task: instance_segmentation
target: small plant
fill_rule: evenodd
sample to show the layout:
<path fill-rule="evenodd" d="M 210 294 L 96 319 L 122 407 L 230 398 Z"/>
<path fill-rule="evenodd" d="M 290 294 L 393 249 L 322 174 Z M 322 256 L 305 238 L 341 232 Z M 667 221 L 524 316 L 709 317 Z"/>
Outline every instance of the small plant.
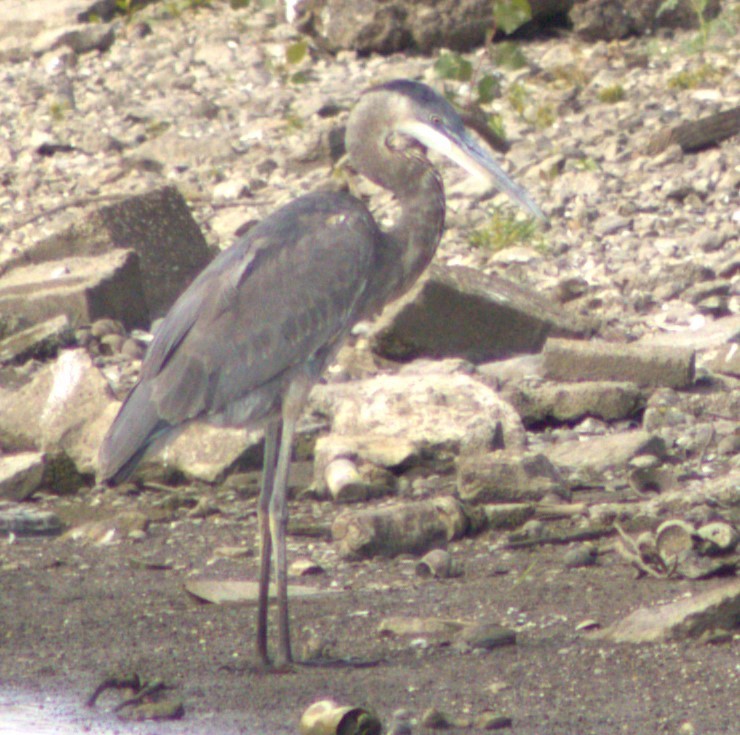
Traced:
<path fill-rule="evenodd" d="M 509 87 L 508 94 L 508 100 L 514 110 L 520 117 L 524 117 L 525 106 L 528 99 L 528 94 L 523 84 L 516 82 Z"/>
<path fill-rule="evenodd" d="M 684 90 L 696 88 L 710 82 L 714 81 L 721 76 L 720 72 L 714 66 L 707 64 L 704 64 L 692 70 L 686 70 L 679 72 L 668 79 L 667 85 L 669 89 Z"/>
<path fill-rule="evenodd" d="M 285 51 L 285 59 L 286 67 L 294 67 L 299 65 L 308 58 L 308 41 L 304 38 L 288 46 Z M 304 71 L 298 70 L 288 74 L 286 68 L 287 77 L 288 81 L 293 84 L 305 84 L 308 80 L 308 74 Z"/>
<path fill-rule="evenodd" d="M 57 100 L 53 100 L 49 105 L 49 112 L 52 120 L 56 122 L 60 122 L 64 119 L 65 113 L 69 108 L 68 106 Z"/>
<path fill-rule="evenodd" d="M 482 227 L 472 232 L 469 237 L 469 242 L 472 247 L 484 249 L 491 252 L 498 252 L 506 248 L 522 243 L 527 243 L 539 251 L 545 247 L 536 221 L 532 218 L 521 219 L 504 207 L 496 206 L 493 210 L 488 222 Z"/>
<path fill-rule="evenodd" d="M 474 72 L 472 63 L 459 54 L 446 52 L 440 55 L 434 66 L 435 73 L 440 79 L 464 83 L 473 82 Z M 500 87 L 498 79 L 492 75 L 484 75 L 473 86 L 477 104 L 488 104 L 499 95 Z M 454 91 L 445 86 L 444 93 L 447 98 L 454 101 L 455 95 Z"/>
<path fill-rule="evenodd" d="M 493 20 L 496 27 L 504 31 L 508 36 L 531 19 L 532 15 L 531 6 L 528 0 L 494 0 L 493 5 Z"/>
<path fill-rule="evenodd" d="M 291 132 L 296 132 L 302 130 L 304 127 L 304 122 L 300 116 L 292 110 L 288 109 L 285 114 L 285 120 L 287 124 L 288 130 Z"/>
<path fill-rule="evenodd" d="M 586 157 L 575 159 L 572 164 L 574 169 L 584 171 L 598 171 L 600 167 L 597 161 L 591 157 L 587 156 Z"/>
<path fill-rule="evenodd" d="M 499 115 L 494 113 L 488 117 L 487 123 L 489 127 L 495 135 L 503 140 L 506 140 L 506 132 L 503 118 Z"/>
<path fill-rule="evenodd" d="M 505 41 L 491 46 L 489 54 L 493 62 L 498 66 L 515 70 L 522 68 L 527 65 L 527 59 L 519 45 L 509 41 Z"/>
<path fill-rule="evenodd" d="M 533 124 L 539 129 L 544 129 L 550 127 L 555 121 L 557 116 L 555 110 L 552 105 L 547 104 L 543 104 L 537 106 L 534 112 Z"/>
<path fill-rule="evenodd" d="M 603 88 L 599 90 L 597 95 L 599 100 L 604 103 L 613 104 L 624 100 L 626 96 L 625 90 L 621 84 L 615 84 Z"/>
<path fill-rule="evenodd" d="M 203 8 L 211 8 L 212 6 L 210 0 L 165 0 L 164 7 L 167 13 L 174 18 L 180 17 L 185 12 L 189 10 L 195 10 Z M 131 0 L 122 0 L 125 2 L 129 2 Z"/>
<path fill-rule="evenodd" d="M 564 86 L 569 87 L 584 88 L 589 82 L 591 77 L 582 65 L 571 64 L 556 66 L 552 71 L 555 80 Z"/>
<path fill-rule="evenodd" d="M 442 53 L 434 65 L 435 74 L 442 79 L 461 82 L 468 82 L 472 78 L 473 72 L 473 64 L 458 53 Z"/>
<path fill-rule="evenodd" d="M 707 45 L 710 29 L 710 25 L 705 15 L 708 3 L 708 0 L 689 0 L 690 5 L 692 10 L 696 16 L 699 28 L 698 36 L 700 43 L 700 47 L 703 48 Z M 679 0 L 664 0 L 657 10 L 656 18 L 667 12 L 673 11 L 677 7 Z"/>

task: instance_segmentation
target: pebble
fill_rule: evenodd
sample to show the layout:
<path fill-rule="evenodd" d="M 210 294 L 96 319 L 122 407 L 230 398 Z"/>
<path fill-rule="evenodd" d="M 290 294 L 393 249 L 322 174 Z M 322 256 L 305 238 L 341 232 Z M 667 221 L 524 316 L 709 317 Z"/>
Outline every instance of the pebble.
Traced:
<path fill-rule="evenodd" d="M 587 544 L 583 544 L 567 551 L 564 557 L 564 565 L 568 568 L 579 568 L 588 566 L 592 566 L 596 563 L 598 555 L 597 549 Z"/>

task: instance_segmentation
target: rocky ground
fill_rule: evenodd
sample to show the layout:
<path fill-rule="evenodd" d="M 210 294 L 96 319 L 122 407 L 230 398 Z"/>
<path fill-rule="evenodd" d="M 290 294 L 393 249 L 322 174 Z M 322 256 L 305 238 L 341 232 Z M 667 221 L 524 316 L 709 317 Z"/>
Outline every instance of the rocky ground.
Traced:
<path fill-rule="evenodd" d="M 94 732 L 295 732 L 301 711 L 326 696 L 375 711 L 388 730 L 427 732 L 436 707 L 458 728 L 499 724 L 523 735 L 567 733 L 731 733 L 737 688 L 737 552 L 740 392 L 738 388 L 740 168 L 736 136 L 696 152 L 655 137 L 672 128 L 740 105 L 737 2 L 728 2 L 707 35 L 685 31 L 604 44 L 582 42 L 561 29 L 519 42 L 523 65 L 495 64 L 484 50 L 468 55 L 477 76 L 496 75 L 501 92 L 482 108 L 498 117 L 511 144 L 505 164 L 541 205 L 552 225 L 545 231 L 528 227 L 505 202 L 447 166 L 448 224 L 430 283 L 375 327 L 362 328 L 311 401 L 293 474 L 290 559 L 308 558 L 322 573 L 298 581 L 326 594 L 292 601 L 293 624 L 300 657 L 323 653 L 375 665 L 301 668 L 285 676 L 259 672 L 252 667 L 253 611 L 248 605 L 206 604 L 184 589 L 199 580 L 256 579 L 256 450 L 244 456 L 241 436 L 197 433 L 140 481 L 116 491 L 93 489 L 95 449 L 120 396 L 135 376 L 146 334 L 116 335 L 116 325 L 50 327 L 68 349 L 24 353 L 5 340 L 0 346 L 0 533 L 0 712 L 18 697 L 49 698 L 46 712 Z M 397 77 L 420 78 L 464 102 L 478 98 L 477 85 L 440 78 L 437 56 L 326 56 L 301 40 L 268 3 L 235 10 L 228 5 L 171 2 L 63 36 L 58 28 L 3 42 L 0 169 L 0 337 L 24 327 L 14 279 L 42 243 L 118 199 L 173 184 L 183 193 L 210 249 L 226 247 L 240 230 L 301 193 L 349 181 L 385 222 L 394 212 L 390 198 L 341 168 L 336 132 L 361 88 Z M 499 322 L 503 288 L 525 332 L 552 338 L 523 350 L 512 334 L 501 333 L 502 355 L 480 353 L 480 336 L 458 352 L 416 345 L 409 356 L 449 357 L 397 366 L 394 335 L 465 331 L 441 316 L 432 329 L 413 320 L 413 304 L 459 303 L 487 325 Z M 379 510 L 408 519 L 443 498 L 442 532 L 459 576 L 423 576 L 402 538 L 372 538 Z M 105 691 L 92 711 L 81 704 L 106 677 L 133 675 L 165 683 L 164 706 L 182 701 L 185 718 L 165 724 L 121 724 L 110 713 L 123 691 Z M 85 376 L 62 416 L 49 414 L 56 374 Z M 435 522 L 413 526 L 419 548 L 434 544 Z M 556 336 L 592 336 L 593 349 Z M 540 353 L 516 360 L 495 360 L 519 351 Z M 357 528 L 370 532 L 370 542 L 357 545 Z M 75 269 L 69 259 L 50 268 Z"/>

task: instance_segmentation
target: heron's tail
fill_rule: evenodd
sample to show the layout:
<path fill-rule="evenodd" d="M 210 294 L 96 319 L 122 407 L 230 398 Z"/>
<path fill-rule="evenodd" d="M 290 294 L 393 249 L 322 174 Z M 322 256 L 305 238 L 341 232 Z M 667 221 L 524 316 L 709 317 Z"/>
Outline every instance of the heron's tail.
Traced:
<path fill-rule="evenodd" d="M 151 399 L 152 383 L 145 381 L 136 386 L 125 400 L 104 439 L 99 450 L 99 481 L 111 485 L 119 484 L 129 477 L 155 441 L 162 438 L 172 430 L 171 425 L 159 417 L 156 403 Z"/>

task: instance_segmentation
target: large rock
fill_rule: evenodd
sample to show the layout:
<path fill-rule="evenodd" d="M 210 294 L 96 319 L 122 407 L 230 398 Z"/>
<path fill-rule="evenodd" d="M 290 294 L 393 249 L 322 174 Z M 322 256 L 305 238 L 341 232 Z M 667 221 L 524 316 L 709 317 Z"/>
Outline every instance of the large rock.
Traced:
<path fill-rule="evenodd" d="M 659 10 L 664 4 L 664 0 L 575 0 L 570 16 L 574 31 L 588 40 L 613 40 L 633 35 L 642 35 L 653 32 L 657 27 L 688 28 L 697 27 L 698 23 L 692 0 L 679 0 L 675 8 L 657 15 Z M 710 19 L 716 16 L 721 6 L 720 0 L 709 0 L 703 12 L 705 18 Z"/>
<path fill-rule="evenodd" d="M 0 447 L 5 451 L 40 450 L 50 455 L 64 454 L 70 458 L 79 472 L 90 475 L 95 471 L 99 444 L 117 409 L 117 404 L 112 398 L 107 382 L 84 350 L 64 350 L 56 361 L 45 366 L 23 387 L 13 392 L 0 389 Z"/>
<path fill-rule="evenodd" d="M 388 54 L 408 49 L 429 53 L 441 47 L 465 52 L 483 44 L 490 29 L 495 27 L 493 12 L 495 3 L 485 0 L 359 0 L 349 3 L 344 0 L 283 0 L 288 20 L 301 32 L 312 36 L 324 48 L 333 52 L 348 48 L 362 54 L 377 53 Z M 546 21 L 553 16 L 569 16 L 577 32 L 587 39 L 613 39 L 652 32 L 658 27 L 697 27 L 697 18 L 690 0 L 679 0 L 677 7 L 660 15 L 656 13 L 664 0 L 529 0 L 532 19 Z M 710 0 L 704 14 L 708 18 L 715 17 L 720 7 L 720 0 Z"/>
<path fill-rule="evenodd" d="M 571 487 L 603 483 L 607 472 L 625 470 L 631 459 L 643 455 L 651 455 L 661 459 L 665 457 L 666 451 L 665 442 L 659 437 L 640 430 L 617 433 L 605 436 L 584 437 L 582 441 L 568 441 L 546 448 L 543 452 L 567 478 Z"/>
<path fill-rule="evenodd" d="M 0 364 L 13 363 L 21 363 L 31 358 L 42 359 L 56 355 L 58 349 L 73 342 L 74 336 L 70 322 L 66 315 L 63 314 L 0 340 Z"/>
<path fill-rule="evenodd" d="M 149 314 L 145 303 L 138 255 L 131 250 L 116 250 L 95 256 L 71 257 L 15 268 L 0 278 L 0 331 L 4 323 L 10 323 L 9 331 L 18 326 L 31 326 L 64 314 L 73 325 L 88 324 L 102 317 L 107 316 L 120 320 L 129 328 L 149 326 Z"/>
<path fill-rule="evenodd" d="M 73 25 L 90 20 L 94 17 L 99 20 L 110 20 L 116 12 L 118 4 L 117 0 L 4 0 L 0 4 L 0 60 L 18 61 L 30 55 L 33 49 L 32 40 L 46 31 L 55 32 L 62 26 Z"/>
<path fill-rule="evenodd" d="M 636 385 L 628 382 L 594 381 L 579 383 L 550 383 L 516 386 L 505 391 L 506 398 L 515 406 L 526 425 L 534 424 L 552 419 L 562 422 L 572 422 L 588 416 L 592 416 L 611 421 L 632 416 L 644 405 L 644 397 Z"/>
<path fill-rule="evenodd" d="M 433 266 L 414 288 L 404 297 L 387 308 L 376 323 L 372 338 L 374 351 L 391 359 L 406 360 L 418 357 L 462 357 L 476 363 L 505 358 L 518 354 L 539 352 L 549 335 L 574 336 L 587 334 L 589 328 L 534 291 L 497 276 L 483 274 L 471 268 Z"/>
<path fill-rule="evenodd" d="M 164 466 L 168 471 L 175 470 L 181 472 L 188 478 L 212 483 L 222 481 L 229 472 L 245 465 L 241 461 L 247 454 L 253 460 L 245 464 L 260 466 L 255 460 L 262 442 L 262 432 L 233 428 L 216 427 L 201 422 L 191 424 L 170 444 L 164 447 L 160 452 L 149 457 L 146 463 Z"/>
<path fill-rule="evenodd" d="M 543 454 L 525 453 L 518 451 L 502 451 L 481 455 L 461 457 L 458 463 L 458 495 L 462 500 L 477 503 L 516 503 L 541 500 L 551 494 L 566 498 L 570 498 L 570 493 L 555 466 Z"/>
<path fill-rule="evenodd" d="M 740 580 L 734 579 L 720 587 L 666 604 L 637 610 L 603 631 L 595 632 L 594 637 L 619 642 L 637 643 L 658 642 L 696 637 L 718 630 L 731 631 L 740 627 Z"/>
<path fill-rule="evenodd" d="M 183 197 L 175 187 L 168 186 L 125 198 L 90 211 L 79 222 L 41 241 L 24 253 L 24 258 L 35 263 L 66 258 L 71 256 L 96 255 L 117 248 L 134 249 L 139 254 L 144 301 L 152 320 L 164 315 L 174 301 L 200 271 L 207 265 L 211 258 L 206 242 Z M 129 307 L 135 311 L 143 307 L 130 301 Z M 130 317 L 120 319 L 126 323 L 133 321 Z"/>
<path fill-rule="evenodd" d="M 41 484 L 44 472 L 44 463 L 43 454 L 36 452 L 24 452 L 5 456 L 0 455 L 0 498 L 19 501 L 28 498 L 38 489 Z"/>
<path fill-rule="evenodd" d="M 354 445 L 359 453 L 365 447 L 368 461 L 377 460 L 379 448 L 385 444 L 398 444 L 401 449 L 395 456 L 407 458 L 412 451 L 417 463 L 424 457 L 430 459 L 486 451 L 497 446 L 523 447 L 524 431 L 520 420 L 514 409 L 499 397 L 493 389 L 468 374 L 431 373 L 387 375 L 364 380 L 317 387 L 312 394 L 312 405 L 331 417 L 332 432 L 346 442 L 356 438 Z"/>

